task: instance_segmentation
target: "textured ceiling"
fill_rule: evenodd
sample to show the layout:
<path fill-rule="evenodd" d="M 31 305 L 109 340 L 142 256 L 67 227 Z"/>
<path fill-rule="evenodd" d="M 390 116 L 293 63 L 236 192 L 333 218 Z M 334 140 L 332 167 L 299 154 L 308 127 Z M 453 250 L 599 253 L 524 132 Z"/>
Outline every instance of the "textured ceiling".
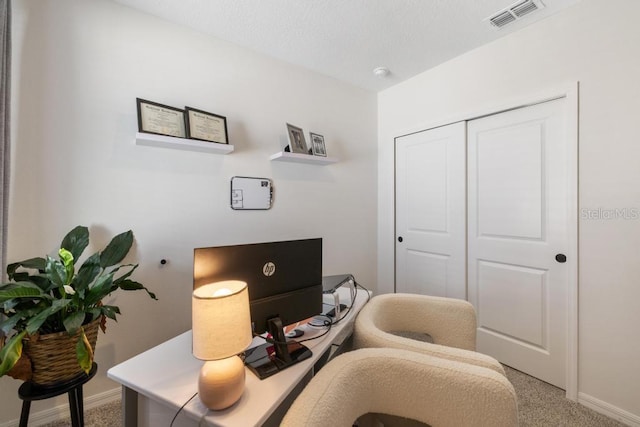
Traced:
<path fill-rule="evenodd" d="M 139 10 L 204 32 L 265 54 L 318 72 L 372 91 L 378 91 L 398 83 L 448 60 L 546 17 L 576 3 L 581 0 L 542 0 L 545 7 L 499 30 L 492 27 L 485 18 L 514 4 L 515 0 L 112 0 Z M 374 76 L 372 70 L 380 66 L 388 67 L 392 73 L 384 79 Z"/>

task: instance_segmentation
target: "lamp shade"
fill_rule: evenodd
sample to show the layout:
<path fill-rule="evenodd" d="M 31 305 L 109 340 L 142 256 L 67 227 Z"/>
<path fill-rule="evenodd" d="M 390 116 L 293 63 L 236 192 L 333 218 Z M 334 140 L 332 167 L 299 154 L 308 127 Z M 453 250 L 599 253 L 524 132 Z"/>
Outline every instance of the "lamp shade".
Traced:
<path fill-rule="evenodd" d="M 203 360 L 216 360 L 231 357 L 245 350 L 252 340 L 252 335 L 247 284 L 241 281 L 222 281 L 201 286 L 193 291 L 192 302 L 192 317 L 193 355 L 197 358 Z"/>

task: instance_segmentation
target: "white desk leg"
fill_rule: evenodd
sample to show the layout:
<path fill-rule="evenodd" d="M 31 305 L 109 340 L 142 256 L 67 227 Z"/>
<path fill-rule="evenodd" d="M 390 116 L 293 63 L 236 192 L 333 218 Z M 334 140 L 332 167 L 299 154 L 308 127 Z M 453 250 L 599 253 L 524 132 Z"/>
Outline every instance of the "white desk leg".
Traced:
<path fill-rule="evenodd" d="M 122 419 L 124 427 L 137 427 L 138 421 L 138 393 L 132 389 L 122 386 Z"/>

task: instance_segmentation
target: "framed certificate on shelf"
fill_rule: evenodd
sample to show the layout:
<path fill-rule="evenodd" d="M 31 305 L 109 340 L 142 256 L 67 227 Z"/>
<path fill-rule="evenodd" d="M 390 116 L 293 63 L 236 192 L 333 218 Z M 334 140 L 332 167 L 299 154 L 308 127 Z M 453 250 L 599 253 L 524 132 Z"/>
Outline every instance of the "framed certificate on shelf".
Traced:
<path fill-rule="evenodd" d="M 186 138 L 185 121 L 185 114 L 184 110 L 142 99 L 136 98 L 137 103 L 138 123 L 139 132 L 156 134 L 182 138 Z"/>
<path fill-rule="evenodd" d="M 224 144 L 228 144 L 228 139 L 226 117 L 196 109 L 189 107 L 185 107 L 186 117 L 186 124 L 187 138 Z"/>

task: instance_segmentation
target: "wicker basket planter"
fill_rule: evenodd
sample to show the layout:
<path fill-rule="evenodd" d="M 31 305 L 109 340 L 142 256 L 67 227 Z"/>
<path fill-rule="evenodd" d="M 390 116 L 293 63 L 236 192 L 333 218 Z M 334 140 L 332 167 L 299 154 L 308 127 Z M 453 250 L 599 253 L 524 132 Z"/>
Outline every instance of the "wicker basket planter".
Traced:
<path fill-rule="evenodd" d="M 76 356 L 76 346 L 80 332 L 70 336 L 66 331 L 64 332 L 29 336 L 23 340 L 23 356 L 29 357 L 31 364 L 31 376 L 30 381 L 43 386 L 49 386 L 59 382 L 67 381 L 83 373 Z M 100 318 L 84 326 L 85 333 L 93 351 L 96 345 Z"/>
<path fill-rule="evenodd" d="M 103 299 L 117 291 L 146 291 L 150 298 L 157 299 L 146 287 L 131 278 L 139 264 L 121 264 L 133 245 L 134 237 L 131 229 L 112 238 L 105 248 L 87 257 L 81 264 L 76 265 L 89 245 L 89 228 L 84 226 L 77 226 L 64 236 L 56 256 L 34 257 L 7 265 L 6 271 L 9 281 L 0 285 L 0 330 L 4 332 L 0 337 L 0 378 L 6 375 L 42 386 L 53 385 L 71 380 L 90 370 L 94 362 L 93 358 L 99 327 L 104 332 L 107 319 L 115 320 L 120 311 L 119 307 L 102 303 Z M 88 319 L 97 319 L 83 326 L 79 333 L 80 325 Z"/>

